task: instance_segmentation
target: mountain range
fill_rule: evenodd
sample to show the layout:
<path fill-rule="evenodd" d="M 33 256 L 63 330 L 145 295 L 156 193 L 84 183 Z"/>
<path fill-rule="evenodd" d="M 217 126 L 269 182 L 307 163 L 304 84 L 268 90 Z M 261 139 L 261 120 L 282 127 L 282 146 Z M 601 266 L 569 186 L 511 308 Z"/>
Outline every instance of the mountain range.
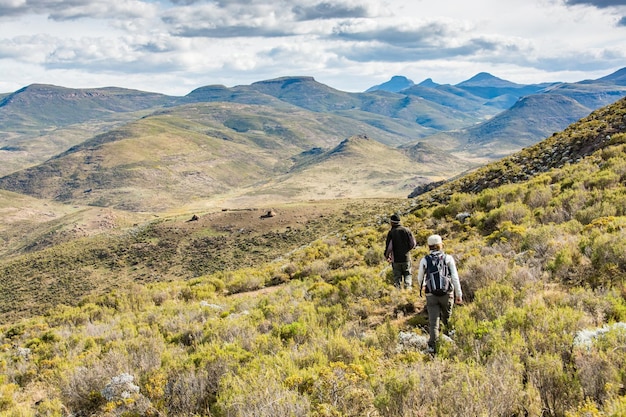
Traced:
<path fill-rule="evenodd" d="M 441 181 L 534 144 L 593 111 L 626 95 L 626 68 L 599 79 L 570 83 L 516 84 L 483 72 L 457 85 L 440 85 L 428 79 L 418 85 L 400 75 L 361 94 L 339 91 L 307 77 L 284 77 L 231 88 L 215 85 L 201 87 L 182 97 L 118 88 L 75 89 L 35 84 L 0 96 L 0 188 L 44 199 L 140 212 L 158 212 L 196 204 L 235 207 L 264 202 L 351 197 L 405 197 L 424 184 Z"/>

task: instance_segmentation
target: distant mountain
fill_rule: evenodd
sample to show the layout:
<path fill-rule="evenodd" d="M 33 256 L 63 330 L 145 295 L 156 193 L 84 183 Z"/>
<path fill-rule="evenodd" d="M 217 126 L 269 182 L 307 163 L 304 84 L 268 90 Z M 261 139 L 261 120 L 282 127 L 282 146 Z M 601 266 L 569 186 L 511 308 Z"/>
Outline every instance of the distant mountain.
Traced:
<path fill-rule="evenodd" d="M 589 81 L 583 81 L 576 83 L 563 83 L 551 86 L 541 92 L 545 94 L 556 94 L 568 97 L 575 100 L 582 105 L 590 109 L 596 109 L 618 100 L 626 95 L 626 85 L 615 84 L 607 82 Z"/>
<path fill-rule="evenodd" d="M 72 89 L 50 85 L 34 84 L 7 95 L 0 100 L 0 124 L 4 130 L 16 129 L 60 127 L 96 119 L 105 119 L 120 113 L 134 112 L 165 105 L 173 101 L 173 97 L 155 93 L 151 93 L 114 87 L 91 89 Z"/>
<path fill-rule="evenodd" d="M 319 147 L 322 156 L 348 138 L 365 136 L 389 148 L 394 148 L 410 159 L 419 155 L 411 171 L 401 173 L 404 179 L 419 178 L 420 182 L 444 173 L 451 175 L 534 144 L 594 110 L 626 95 L 622 70 L 609 76 L 577 83 L 551 83 L 519 85 L 484 72 L 456 85 L 438 84 L 428 79 L 417 85 L 405 77 L 395 76 L 385 87 L 411 85 L 397 92 L 378 89 L 361 93 L 343 92 L 320 83 L 308 76 L 283 77 L 230 88 L 218 85 L 200 87 L 181 97 L 114 88 L 94 89 L 75 89 L 35 84 L 0 97 L 0 174 L 2 186 L 8 189 L 62 201 L 82 201 L 94 205 L 123 207 L 138 211 L 141 207 L 171 206 L 182 199 L 204 194 L 237 193 L 239 188 L 272 183 L 273 176 L 301 175 L 291 170 L 306 159 L 323 162 L 308 152 Z M 151 190 L 149 196 L 142 195 L 131 184 Z M 371 154 L 370 168 L 377 163 Z M 157 184 L 150 184 L 149 178 L 158 179 Z"/>
<path fill-rule="evenodd" d="M 429 191 L 428 201 L 447 202 L 450 196 L 456 193 L 475 193 L 488 188 L 492 188 L 505 184 L 526 181 L 538 174 L 569 164 L 573 164 L 600 149 L 623 143 L 626 132 L 626 126 L 623 115 L 626 114 L 626 97 L 606 106 L 571 124 L 565 129 L 541 141 L 496 161 L 487 164 L 466 175 L 450 180 L 420 187 L 410 194 L 409 198 L 419 197 L 424 191 Z"/>
<path fill-rule="evenodd" d="M 382 143 L 393 138 L 386 132 L 349 118 L 312 112 L 293 106 L 274 107 L 221 102 L 217 103 L 198 103 L 161 110 L 134 122 L 94 137 L 41 164 L 0 178 L 0 188 L 40 198 L 76 204 L 106 207 L 132 211 L 164 211 L 200 199 L 209 199 L 228 194 L 232 200 L 243 194 L 264 194 L 277 183 L 294 184 L 294 190 L 289 192 L 289 199 L 320 198 L 319 189 L 331 191 L 337 188 L 332 184 L 337 180 L 341 190 L 330 195 L 396 195 L 420 182 L 428 182 L 428 175 L 419 175 L 430 167 L 416 165 L 401 152 Z M 292 157 L 317 147 L 325 152 L 334 148 L 355 130 L 364 132 L 379 140 L 367 139 L 369 151 L 355 154 L 345 150 L 326 153 L 315 162 L 322 165 L 305 173 Z M 331 169 L 328 162 L 339 154 L 341 163 Z M 381 175 L 390 180 L 387 188 L 378 186 Z M 360 181 L 369 186 L 362 188 L 354 186 Z M 402 165 L 403 172 L 391 173 Z M 351 178 L 344 184 L 343 178 Z"/>
<path fill-rule="evenodd" d="M 394 92 L 399 92 L 413 86 L 415 82 L 403 76 L 393 76 L 390 80 L 386 82 L 369 88 L 366 92 L 371 92 L 380 90 Z"/>
<path fill-rule="evenodd" d="M 520 99 L 511 108 L 480 124 L 450 134 L 462 140 L 463 148 L 466 152 L 489 157 L 495 159 L 505 156 L 524 147 L 529 146 L 546 137 L 577 121 L 590 113 L 593 109 L 585 107 L 572 98 L 557 94 L 535 94 Z"/>
<path fill-rule="evenodd" d="M 624 86 L 626 86 L 626 68 L 623 68 L 613 73 L 595 80 L 595 82 L 614 84 Z"/>
<path fill-rule="evenodd" d="M 537 93 L 545 88 L 548 85 L 544 84 L 521 85 L 504 80 L 487 73 L 479 73 L 473 77 L 456 85 L 459 88 L 469 92 L 474 95 L 487 99 L 492 99 L 506 94 L 510 94 L 519 97 Z"/>
<path fill-rule="evenodd" d="M 145 115 L 153 109 L 165 106 L 173 102 L 174 97 L 159 94 L 119 88 L 73 89 L 49 85 L 34 84 L 3 96 L 0 100 L 0 176 L 37 164 L 95 135 L 120 126 Z"/>
<path fill-rule="evenodd" d="M 435 83 L 431 78 L 428 78 L 418 84 L 419 86 L 424 87 L 434 88 L 439 86 L 440 84 Z"/>
<path fill-rule="evenodd" d="M 229 88 L 222 85 L 211 85 L 198 88 L 178 100 L 178 104 L 186 104 L 192 102 L 225 102 L 251 104 L 264 105 L 274 105 L 279 106 L 285 103 L 279 99 L 263 93 L 248 86 L 240 86 Z"/>

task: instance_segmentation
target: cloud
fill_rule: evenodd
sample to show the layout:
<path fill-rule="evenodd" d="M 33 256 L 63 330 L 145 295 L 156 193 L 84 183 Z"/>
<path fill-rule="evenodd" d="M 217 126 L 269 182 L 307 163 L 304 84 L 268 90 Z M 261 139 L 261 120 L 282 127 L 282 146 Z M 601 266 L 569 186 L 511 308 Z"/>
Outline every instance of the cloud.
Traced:
<path fill-rule="evenodd" d="M 457 30 L 452 29 L 452 25 L 447 25 L 443 23 L 434 21 L 417 24 L 413 23 L 398 21 L 383 23 L 382 22 L 376 23 L 369 21 L 361 20 L 363 21 L 349 21 L 341 23 L 335 27 L 331 36 L 340 39 L 363 42 L 374 41 L 396 45 L 405 45 L 409 46 L 419 44 L 439 45 L 447 39 L 454 39 L 453 33 Z"/>
<path fill-rule="evenodd" d="M 224 38 L 239 37 L 270 37 L 285 36 L 292 33 L 291 25 L 281 18 L 285 10 L 274 10 L 274 6 L 266 4 L 253 4 L 230 3 L 226 6 L 211 3 L 195 6 L 182 6 L 171 9 L 163 14 L 161 20 L 168 25 L 175 36 L 190 37 Z"/>
<path fill-rule="evenodd" d="M 367 8 L 361 5 L 355 6 L 338 4 L 336 3 L 323 2 L 308 6 L 304 6 L 298 5 L 293 7 L 292 10 L 297 20 L 302 21 L 324 19 L 335 19 L 358 18 L 367 17 L 369 14 Z"/>
<path fill-rule="evenodd" d="M 344 2 L 312 2 L 308 0 L 271 2 L 266 0 L 248 0 L 221 2 L 214 2 L 206 4 L 196 4 L 191 1 L 176 1 L 182 5 L 170 9 L 163 13 L 162 21 L 171 27 L 175 36 L 190 37 L 227 38 L 236 37 L 277 37 L 299 35 L 312 31 L 319 31 L 320 27 L 314 28 L 306 22 L 312 22 L 342 20 L 367 17 L 372 14 L 368 5 L 351 4 Z"/>
<path fill-rule="evenodd" d="M 626 0 L 565 0 L 565 5 L 587 5 L 599 8 L 606 8 L 613 7 L 626 6 Z"/>
<path fill-rule="evenodd" d="M 346 45 L 336 48 L 337 54 L 354 61 L 363 62 L 412 62 L 445 59 L 453 60 L 460 59 L 466 59 L 489 56 L 493 57 L 499 54 L 504 50 L 508 51 L 509 56 L 520 54 L 520 46 L 508 44 L 486 38 L 474 38 L 457 45 L 431 44 L 416 42 L 412 45 L 406 43 L 396 44 L 374 42 Z"/>
<path fill-rule="evenodd" d="M 396 0 L 8 0 L 0 0 L 0 86 L 22 86 L 32 82 L 44 82 L 62 85 L 104 79 L 126 85 L 132 81 L 154 85 L 153 80 L 168 80 L 171 89 L 217 82 L 232 84 L 293 74 L 332 78 L 339 85 L 362 83 L 366 88 L 384 81 L 390 75 L 454 77 L 463 72 L 511 68 L 523 77 L 572 71 L 610 71 L 626 63 L 623 31 L 626 1 L 554 0 L 531 2 L 520 0 L 489 0 L 436 2 Z"/>
<path fill-rule="evenodd" d="M 115 18 L 115 19 L 144 17 L 156 14 L 157 6 L 140 0 L 115 1 L 103 0 L 90 0 L 88 1 L 78 0 L 0 0 L 0 16 L 6 17 L 9 16 L 13 17 L 33 14 L 38 15 L 47 15 L 51 20 L 58 21 L 63 21 L 84 18 Z"/>

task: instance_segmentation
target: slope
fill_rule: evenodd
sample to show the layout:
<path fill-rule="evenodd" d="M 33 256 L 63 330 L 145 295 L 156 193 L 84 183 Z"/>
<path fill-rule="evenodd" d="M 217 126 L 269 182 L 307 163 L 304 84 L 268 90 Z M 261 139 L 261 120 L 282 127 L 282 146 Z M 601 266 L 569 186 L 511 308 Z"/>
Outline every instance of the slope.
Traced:
<path fill-rule="evenodd" d="M 290 157 L 315 147 L 329 148 L 354 133 L 366 133 L 393 142 L 393 136 L 370 126 L 346 118 L 309 112 L 293 106 L 289 109 L 228 103 L 197 103 L 161 111 L 120 128 L 95 137 L 40 165 L 0 178 L 0 188 L 38 197 L 83 205 L 90 205 L 136 211 L 163 211 L 198 200 L 220 202 L 261 186 L 291 168 Z M 294 194 L 293 200 L 302 197 Z"/>
<path fill-rule="evenodd" d="M 426 163 L 420 163 L 398 149 L 388 147 L 364 135 L 347 138 L 332 149 L 305 157 L 296 158 L 296 163 L 287 174 L 276 177 L 270 181 L 245 193 L 246 198 L 260 198 L 265 201 L 275 201 L 299 199 L 316 199 L 400 197 L 405 195 L 418 184 L 434 179 L 446 177 L 449 172 L 441 172 Z"/>
<path fill-rule="evenodd" d="M 589 114 L 593 110 L 583 106 L 574 99 L 557 94 L 536 94 L 522 98 L 510 109 L 478 125 L 464 129 L 455 136 L 464 138 L 463 150 L 474 154 L 487 155 L 494 159 L 498 159 L 524 147 L 537 143 L 538 139 L 544 138 Z"/>
<path fill-rule="evenodd" d="M 105 233 L 112 237 L 121 229 L 152 218 L 149 216 L 126 212 L 122 212 L 106 208 L 86 207 L 56 203 L 48 200 L 39 199 L 6 191 L 0 189 L 0 259 L 4 259 L 21 254 L 33 252 L 80 238 L 90 237 Z"/>
<path fill-rule="evenodd" d="M 43 314 L 58 305 L 76 306 L 92 296 L 98 297 L 132 285 L 187 280 L 214 273 L 226 273 L 242 268 L 255 268 L 266 262 L 270 262 L 344 226 L 348 222 L 365 220 L 387 212 L 396 204 L 396 200 L 356 200 L 315 201 L 281 204 L 274 201 L 271 205 L 229 210 L 209 210 L 156 216 L 152 214 L 138 215 L 107 209 L 51 205 L 46 219 L 11 219 L 14 214 L 0 211 L 0 219 L 9 220 L 9 226 L 26 227 L 24 237 L 8 236 L 14 250 L 0 253 L 0 324 L 36 314 Z M 254 281 L 243 280 L 240 286 L 231 286 L 229 291 L 238 292 L 254 287 Z M 30 199 L 23 207 L 32 212 L 46 203 Z M 274 216 L 263 218 L 270 209 Z M 0 231 L 3 239 L 10 230 Z M 31 245 L 26 244 L 29 238 L 34 239 Z M 15 202 L 25 197 L 14 196 Z M 283 280 L 278 274 L 276 284 Z"/>
<path fill-rule="evenodd" d="M 574 163 L 587 156 L 601 149 L 626 142 L 626 97 L 612 104 L 604 107 L 593 112 L 586 117 L 572 124 L 565 129 L 538 143 L 513 154 L 479 168 L 472 173 L 445 183 L 430 193 L 428 198 L 443 202 L 447 201 L 451 194 L 469 192 L 475 193 L 485 189 L 508 183 L 513 183 L 526 181 L 533 176 L 551 169 Z M 420 195 L 420 191 L 412 193 L 411 198 Z"/>
<path fill-rule="evenodd" d="M 33 84 L 3 97 L 0 102 L 0 176 L 6 175 L 17 170 L 42 162 L 56 154 L 95 135 L 116 127 L 145 115 L 150 109 L 162 107 L 172 102 L 174 98 L 166 95 L 119 88 L 73 89 L 49 85 Z"/>

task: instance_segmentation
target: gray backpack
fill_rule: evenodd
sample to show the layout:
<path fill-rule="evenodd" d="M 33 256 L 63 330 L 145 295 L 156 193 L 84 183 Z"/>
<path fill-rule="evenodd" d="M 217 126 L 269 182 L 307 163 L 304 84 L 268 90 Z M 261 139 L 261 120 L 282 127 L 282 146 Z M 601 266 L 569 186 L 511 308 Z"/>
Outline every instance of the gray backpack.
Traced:
<path fill-rule="evenodd" d="M 425 276 L 427 292 L 437 296 L 444 296 L 452 290 L 451 276 L 449 268 L 445 261 L 446 254 L 442 252 L 435 252 L 425 256 L 427 266 Z"/>

